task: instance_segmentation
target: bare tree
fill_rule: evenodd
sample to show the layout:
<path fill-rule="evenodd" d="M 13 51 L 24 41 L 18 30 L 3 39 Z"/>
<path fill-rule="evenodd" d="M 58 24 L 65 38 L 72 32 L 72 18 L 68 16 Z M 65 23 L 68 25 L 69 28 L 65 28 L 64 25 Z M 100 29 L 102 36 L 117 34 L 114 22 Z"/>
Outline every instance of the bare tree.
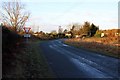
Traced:
<path fill-rule="evenodd" d="M 25 7 L 24 9 L 25 5 L 20 2 L 16 1 L 14 2 L 4 2 L 2 6 L 2 7 L 4 11 L 2 14 L 2 21 L 13 27 L 14 30 L 16 31 L 20 31 L 25 24 L 28 19 L 30 15 L 30 13 L 29 12 L 25 12 Z"/>

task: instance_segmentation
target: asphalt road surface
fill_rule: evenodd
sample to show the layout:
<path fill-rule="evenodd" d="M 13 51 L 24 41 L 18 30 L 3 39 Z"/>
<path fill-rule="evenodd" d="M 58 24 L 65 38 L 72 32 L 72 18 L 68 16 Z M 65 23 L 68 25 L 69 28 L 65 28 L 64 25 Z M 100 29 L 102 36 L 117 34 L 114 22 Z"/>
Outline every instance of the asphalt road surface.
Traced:
<path fill-rule="evenodd" d="M 62 44 L 62 40 L 52 40 L 50 41 L 46 41 L 40 44 L 40 48 L 41 47 L 46 58 L 51 68 L 54 72 L 56 74 L 57 78 L 117 78 L 119 77 L 118 73 L 119 75 L 118 68 L 119 70 L 118 66 L 119 60 L 114 58 L 98 54 L 91 52 L 87 50 L 80 49 L 67 45 L 63 43 Z"/>

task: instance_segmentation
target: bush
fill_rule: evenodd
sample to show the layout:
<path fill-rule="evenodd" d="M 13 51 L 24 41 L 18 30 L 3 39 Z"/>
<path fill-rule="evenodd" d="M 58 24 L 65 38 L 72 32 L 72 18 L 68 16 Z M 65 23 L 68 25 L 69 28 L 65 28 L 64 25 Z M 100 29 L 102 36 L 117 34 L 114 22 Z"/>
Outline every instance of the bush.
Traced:
<path fill-rule="evenodd" d="M 102 32 L 98 30 L 97 30 L 94 36 L 99 38 L 100 36 L 101 38 L 101 34 Z"/>

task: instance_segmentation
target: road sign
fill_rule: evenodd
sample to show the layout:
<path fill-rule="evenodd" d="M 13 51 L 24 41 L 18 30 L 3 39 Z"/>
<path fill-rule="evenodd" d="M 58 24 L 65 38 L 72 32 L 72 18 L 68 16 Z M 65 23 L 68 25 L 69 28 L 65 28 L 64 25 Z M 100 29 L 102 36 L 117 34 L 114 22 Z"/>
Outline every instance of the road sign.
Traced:
<path fill-rule="evenodd" d="M 29 34 L 24 34 L 24 37 L 28 38 L 32 36 Z"/>
<path fill-rule="evenodd" d="M 29 32 L 31 28 L 29 27 L 25 27 L 23 28 L 26 34 L 24 34 L 24 36 L 26 39 L 26 43 L 28 43 L 28 38 L 32 37 L 31 36 L 29 33 Z"/>
<path fill-rule="evenodd" d="M 25 33 L 29 33 L 29 32 L 31 28 L 29 27 L 25 27 L 23 28 L 25 32 Z"/>

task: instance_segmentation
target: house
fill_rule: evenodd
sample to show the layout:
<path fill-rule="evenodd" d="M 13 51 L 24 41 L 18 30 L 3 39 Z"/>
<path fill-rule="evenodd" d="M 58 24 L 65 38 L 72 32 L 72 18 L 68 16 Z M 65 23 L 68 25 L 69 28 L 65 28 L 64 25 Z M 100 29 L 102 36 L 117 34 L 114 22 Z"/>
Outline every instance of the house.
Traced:
<path fill-rule="evenodd" d="M 104 37 L 106 35 L 103 33 L 101 33 L 101 37 Z"/>
<path fill-rule="evenodd" d="M 72 36 L 71 33 L 65 33 L 65 37 L 71 38 L 70 37 Z"/>
<path fill-rule="evenodd" d="M 35 36 L 38 36 L 38 34 L 36 33 L 32 34 Z"/>

